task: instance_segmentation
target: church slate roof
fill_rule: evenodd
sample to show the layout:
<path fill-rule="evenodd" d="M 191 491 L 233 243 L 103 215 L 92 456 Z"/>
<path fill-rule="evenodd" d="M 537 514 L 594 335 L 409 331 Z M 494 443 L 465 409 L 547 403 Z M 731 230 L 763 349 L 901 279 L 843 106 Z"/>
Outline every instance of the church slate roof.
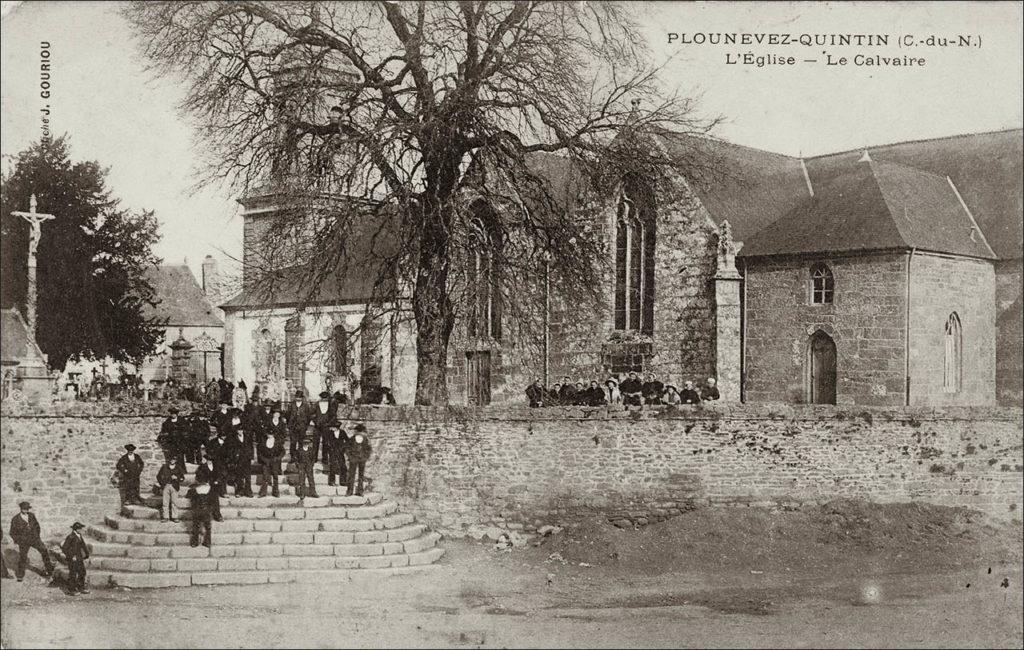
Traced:
<path fill-rule="evenodd" d="M 156 298 L 159 302 L 154 306 L 147 306 L 144 310 L 144 316 L 166 321 L 166 327 L 182 327 L 186 326 L 209 327 L 223 327 L 223 320 L 214 312 L 214 307 L 198 283 L 190 268 L 186 264 L 149 267 L 146 276 L 155 291 Z"/>
<path fill-rule="evenodd" d="M 815 186 L 815 195 L 745 241 L 739 255 L 745 257 L 839 251 L 915 249 L 990 259 L 996 258 L 980 229 L 963 206 L 946 178 L 899 164 L 867 160 L 849 163 L 824 186 Z"/>
<path fill-rule="evenodd" d="M 952 179 L 998 259 L 1017 259 L 1024 256 L 1024 179 L 1023 130 L 1007 130 L 874 146 L 804 159 L 815 193 L 849 170 L 867 150 L 873 161 L 897 163 Z M 706 155 L 715 157 L 722 173 L 693 187 L 715 222 L 730 221 L 735 239 L 746 245 L 754 234 L 796 209 L 810 197 L 799 159 L 712 139 L 666 134 L 661 137 L 670 155 Z"/>
<path fill-rule="evenodd" d="M 40 365 L 45 365 L 43 355 L 36 342 L 31 339 L 26 325 L 19 312 L 13 309 L 0 310 L 0 361 L 4 366 L 20 364 L 25 364 L 26 361 L 35 361 Z"/>

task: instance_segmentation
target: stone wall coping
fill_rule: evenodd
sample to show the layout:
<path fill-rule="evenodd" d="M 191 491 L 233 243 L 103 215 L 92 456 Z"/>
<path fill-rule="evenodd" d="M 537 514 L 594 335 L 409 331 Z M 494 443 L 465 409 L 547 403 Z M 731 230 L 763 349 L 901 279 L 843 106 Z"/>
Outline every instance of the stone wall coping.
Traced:
<path fill-rule="evenodd" d="M 830 420 L 899 421 L 911 423 L 915 421 L 1006 421 L 1024 424 L 1024 410 L 1020 407 L 992 406 L 976 407 L 875 407 L 774 404 L 720 404 L 688 406 L 649 406 L 641 408 L 563 407 L 531 408 L 525 405 L 502 405 L 482 407 L 375 406 L 365 405 L 341 407 L 338 418 L 345 421 L 418 422 L 457 422 L 490 421 L 542 422 L 550 421 L 681 420 L 770 420 L 815 421 Z M 191 413 L 193 405 L 187 402 L 176 403 L 160 402 L 127 403 L 107 402 L 60 404 L 43 407 L 1 407 L 0 414 L 5 418 L 114 418 L 141 417 L 164 418 L 172 405 L 178 407 L 183 414 Z"/>

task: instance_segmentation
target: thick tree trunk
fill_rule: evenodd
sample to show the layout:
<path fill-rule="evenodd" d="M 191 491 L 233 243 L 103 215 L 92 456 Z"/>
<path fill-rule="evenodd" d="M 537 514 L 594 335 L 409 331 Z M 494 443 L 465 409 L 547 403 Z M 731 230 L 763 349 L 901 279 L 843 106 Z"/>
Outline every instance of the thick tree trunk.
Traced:
<path fill-rule="evenodd" d="M 449 258 L 449 231 L 446 217 L 436 209 L 426 211 L 421 237 L 416 285 L 413 291 L 413 308 L 417 326 L 417 358 L 418 366 L 415 404 L 420 405 L 447 405 L 449 401 L 447 381 L 447 354 L 450 337 L 454 327 L 454 308 L 448 292 Z"/>

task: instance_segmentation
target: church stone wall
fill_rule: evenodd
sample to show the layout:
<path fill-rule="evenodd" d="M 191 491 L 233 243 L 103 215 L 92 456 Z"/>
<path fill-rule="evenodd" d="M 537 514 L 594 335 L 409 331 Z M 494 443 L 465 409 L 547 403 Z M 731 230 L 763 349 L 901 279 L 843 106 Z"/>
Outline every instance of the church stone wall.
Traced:
<path fill-rule="evenodd" d="M 1020 406 L 1024 401 L 1024 324 L 1024 301 L 1022 301 L 1022 258 L 996 262 L 996 385 L 997 399 L 1000 404 Z"/>
<path fill-rule="evenodd" d="M 910 272 L 910 386 L 911 404 L 932 405 L 950 404 L 969 405 L 994 404 L 996 394 L 996 351 L 995 277 L 992 263 L 988 261 L 916 252 L 912 258 Z M 956 312 L 962 324 L 962 387 L 958 393 L 946 393 L 943 389 L 945 346 L 945 327 L 951 312 Z"/>
<path fill-rule="evenodd" d="M 906 253 L 886 253 L 867 255 L 832 255 L 767 258 L 746 258 L 745 263 L 745 400 L 751 402 L 780 401 L 794 403 L 806 403 L 807 350 L 811 335 L 819 328 L 834 339 L 837 351 L 837 404 L 898 405 L 905 403 L 906 351 L 905 331 L 906 313 Z M 827 262 L 835 278 L 834 302 L 830 304 L 810 304 L 810 268 L 817 262 Z"/>

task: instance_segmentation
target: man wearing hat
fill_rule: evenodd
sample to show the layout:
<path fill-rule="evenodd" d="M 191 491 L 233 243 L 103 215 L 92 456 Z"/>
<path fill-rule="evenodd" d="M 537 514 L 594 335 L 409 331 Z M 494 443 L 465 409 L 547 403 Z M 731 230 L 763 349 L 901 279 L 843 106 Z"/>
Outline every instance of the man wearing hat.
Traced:
<path fill-rule="evenodd" d="M 314 461 L 320 456 L 325 470 L 328 463 L 328 451 L 324 443 L 321 457 L 321 446 L 329 434 L 329 427 L 336 421 L 336 406 L 331 399 L 329 391 L 322 391 L 319 395 L 319 401 L 311 408 L 312 422 L 314 428 L 313 449 Z"/>
<path fill-rule="evenodd" d="M 115 468 L 118 478 L 118 484 L 120 489 L 122 505 L 142 504 L 142 500 L 139 491 L 139 481 L 145 462 L 135 453 L 136 447 L 129 443 L 124 446 L 127 453 L 120 457 Z"/>
<path fill-rule="evenodd" d="M 227 440 L 225 446 L 225 453 L 228 460 L 227 468 L 234 491 L 235 496 L 252 497 L 251 480 L 251 472 L 254 455 L 253 439 L 246 426 L 242 424 L 234 428 Z"/>
<path fill-rule="evenodd" d="M 157 440 L 163 452 L 165 460 L 169 459 L 173 456 L 177 458 L 179 465 L 184 466 L 185 461 L 184 452 L 187 445 L 187 433 L 185 421 L 179 417 L 179 410 L 172 406 L 169 410 L 169 416 L 162 424 Z"/>
<path fill-rule="evenodd" d="M 288 424 L 290 444 L 289 449 L 289 455 L 292 462 L 296 461 L 296 453 L 305 436 L 309 421 L 308 407 L 302 390 L 296 390 L 294 400 L 289 402 L 283 414 Z"/>
<path fill-rule="evenodd" d="M 75 595 L 79 593 L 85 594 L 90 593 L 86 587 L 86 573 L 85 560 L 89 558 L 89 551 L 80 531 L 85 525 L 77 521 L 71 526 L 72 531 L 66 538 L 62 544 L 61 549 L 65 556 L 69 568 L 68 585 L 68 595 Z"/>
<path fill-rule="evenodd" d="M 209 501 L 208 507 L 213 519 L 219 522 L 223 520 L 220 510 L 219 498 L 224 480 L 224 473 L 218 461 L 212 457 L 208 448 L 204 446 L 201 450 L 202 457 L 195 473 L 195 480 L 206 485 L 214 496 Z"/>
<path fill-rule="evenodd" d="M 199 538 L 202 533 L 202 544 L 209 548 L 212 543 L 212 525 L 211 520 L 215 513 L 219 518 L 219 500 L 215 491 L 203 477 L 199 477 L 197 472 L 197 484 L 190 488 L 187 495 L 191 502 L 192 524 L 190 543 L 191 547 L 197 547 L 200 543 Z"/>
<path fill-rule="evenodd" d="M 358 484 L 355 494 L 361 496 L 363 492 L 363 487 L 365 468 L 365 464 L 369 460 L 372 450 L 364 425 L 360 423 L 354 427 L 354 433 L 350 435 L 346 451 L 349 460 L 347 488 L 346 495 L 352 495 L 357 472 L 358 474 Z"/>
<path fill-rule="evenodd" d="M 19 549 L 19 560 L 16 569 L 16 577 L 19 582 L 23 581 L 28 560 L 28 551 L 32 548 L 36 549 L 41 555 L 45 568 L 45 574 L 48 578 L 53 572 L 53 564 L 40 537 L 41 528 L 35 516 L 31 511 L 31 505 L 27 500 L 19 503 L 20 512 L 12 519 L 9 531 L 10 536 Z"/>
<path fill-rule="evenodd" d="M 328 474 L 328 485 L 335 486 L 337 476 L 337 485 L 347 485 L 347 474 L 345 462 L 345 452 L 348 442 L 347 434 L 342 430 L 339 422 L 335 421 L 329 425 L 327 433 L 324 438 L 323 442 L 327 460 L 324 466 L 325 470 Z"/>
<path fill-rule="evenodd" d="M 215 430 L 219 431 L 225 427 L 231 419 L 230 408 L 230 404 L 223 402 L 221 402 L 209 418 L 209 422 Z"/>
<path fill-rule="evenodd" d="M 301 446 L 296 452 L 295 460 L 296 468 L 298 475 L 298 484 L 296 488 L 296 494 L 301 498 L 309 497 L 314 498 L 318 498 L 313 470 L 313 468 L 316 458 L 312 449 L 310 440 L 307 438 L 302 440 Z"/>
<path fill-rule="evenodd" d="M 284 440 L 285 432 L 283 420 L 280 419 L 280 410 L 278 406 L 273 409 L 272 419 L 277 419 L 277 423 L 273 423 L 267 428 L 265 437 L 257 446 L 257 460 L 261 468 L 261 482 L 259 496 L 266 497 L 268 484 L 272 482 L 272 496 L 279 497 L 279 475 L 281 471 L 281 463 L 284 453 Z"/>
<path fill-rule="evenodd" d="M 159 470 L 157 476 L 157 481 L 161 491 L 162 499 L 161 522 L 169 521 L 177 522 L 178 509 L 175 500 L 178 495 L 185 474 L 183 465 L 179 465 L 176 458 L 172 456 L 167 461 Z"/>

